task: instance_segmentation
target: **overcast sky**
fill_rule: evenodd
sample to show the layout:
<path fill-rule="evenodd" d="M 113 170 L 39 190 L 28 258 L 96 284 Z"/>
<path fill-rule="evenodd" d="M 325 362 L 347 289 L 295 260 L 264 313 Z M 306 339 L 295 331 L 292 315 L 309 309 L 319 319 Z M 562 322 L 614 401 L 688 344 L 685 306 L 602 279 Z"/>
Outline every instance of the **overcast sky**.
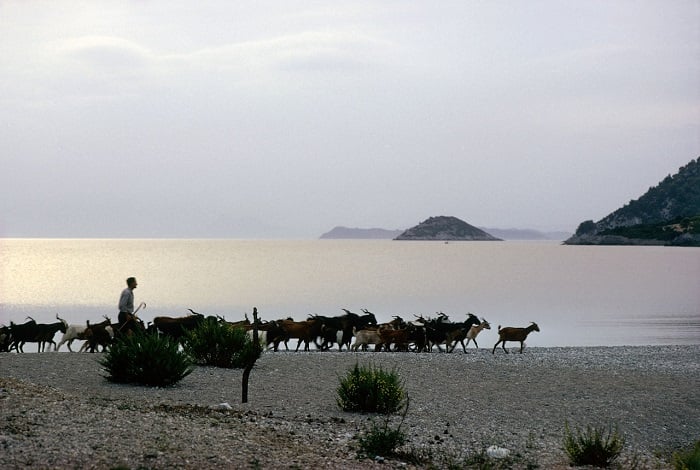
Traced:
<path fill-rule="evenodd" d="M 335 226 L 407 228 L 435 215 L 454 215 L 476 226 L 574 230 L 582 220 L 603 218 L 700 155 L 700 1 L 465 1 L 136 1 L 0 1 L 0 237 L 171 237 L 316 238 Z"/>

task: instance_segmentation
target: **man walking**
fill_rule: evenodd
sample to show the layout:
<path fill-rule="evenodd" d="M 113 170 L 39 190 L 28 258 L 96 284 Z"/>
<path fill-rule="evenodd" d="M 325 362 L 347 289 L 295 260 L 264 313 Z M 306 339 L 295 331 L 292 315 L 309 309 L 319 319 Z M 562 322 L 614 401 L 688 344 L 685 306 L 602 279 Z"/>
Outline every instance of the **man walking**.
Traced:
<path fill-rule="evenodd" d="M 130 277 L 126 280 L 127 286 L 121 293 L 118 306 L 119 310 L 118 319 L 118 324 L 123 325 L 134 313 L 134 295 L 133 290 L 138 286 L 135 277 Z"/>

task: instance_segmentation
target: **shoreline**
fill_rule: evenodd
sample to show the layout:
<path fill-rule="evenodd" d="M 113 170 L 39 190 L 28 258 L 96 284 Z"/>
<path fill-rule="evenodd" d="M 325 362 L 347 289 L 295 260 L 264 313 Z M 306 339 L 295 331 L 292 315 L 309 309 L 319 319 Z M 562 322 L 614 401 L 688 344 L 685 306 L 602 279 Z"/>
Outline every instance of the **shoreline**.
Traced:
<path fill-rule="evenodd" d="M 123 465 L 131 469 L 142 465 L 154 468 L 179 467 L 249 466 L 253 457 L 265 468 L 292 468 L 295 461 L 300 467 L 367 468 L 376 464 L 369 460 L 356 459 L 356 438 L 372 416 L 340 411 L 334 401 L 338 378 L 356 363 L 370 363 L 399 371 L 411 399 L 404 426 L 410 446 L 428 453 L 460 456 L 495 444 L 532 459 L 543 468 L 566 468 L 568 463 L 562 450 L 563 426 L 618 425 L 627 442 L 622 458 L 647 463 L 637 468 L 669 468 L 663 457 L 700 439 L 700 346 L 624 346 L 526 348 L 524 354 L 507 354 L 485 348 L 449 354 L 429 353 L 267 352 L 256 364 L 250 376 L 249 403 L 240 404 L 241 371 L 197 366 L 192 374 L 173 387 L 161 389 L 111 384 L 102 377 L 97 354 L 63 354 L 45 353 L 0 355 L 0 423 L 0 445 L 6 449 L 9 468 L 23 467 L 38 446 L 47 458 L 46 467 L 87 466 L 94 460 L 98 469 Z M 232 406 L 231 411 L 210 411 L 224 401 Z M 246 442 L 245 450 L 232 450 L 231 443 Z M 388 460 L 389 465 L 410 468 L 423 468 Z M 125 440 L 120 430 L 128 429 L 135 435 Z M 83 448 L 90 445 L 90 461 Z M 107 453 L 105 440 L 113 446 Z"/>

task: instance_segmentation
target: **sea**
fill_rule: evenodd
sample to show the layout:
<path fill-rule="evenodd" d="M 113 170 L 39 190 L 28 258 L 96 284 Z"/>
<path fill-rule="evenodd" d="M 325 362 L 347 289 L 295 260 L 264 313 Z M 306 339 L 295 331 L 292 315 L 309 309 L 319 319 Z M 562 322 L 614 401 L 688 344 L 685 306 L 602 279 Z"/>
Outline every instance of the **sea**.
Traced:
<path fill-rule="evenodd" d="M 314 314 L 333 316 L 344 314 L 344 309 L 357 313 L 370 310 L 381 323 L 399 316 L 408 321 L 445 313 L 454 322 L 465 320 L 468 312 L 485 319 L 493 326 L 478 337 L 480 348 L 491 348 L 497 342 L 497 326 L 525 326 L 535 321 L 541 330 L 527 337 L 527 347 L 542 347 L 700 344 L 700 249 L 691 247 L 569 246 L 550 241 L 464 242 L 369 240 L 239 240 L 217 239 L 0 239 L 0 324 L 21 323 L 30 317 L 43 324 L 55 321 L 57 316 L 74 325 L 117 318 L 117 303 L 127 277 L 134 276 L 139 280 L 134 299 L 147 305 L 137 313 L 146 323 L 156 316 L 184 316 L 193 311 L 234 321 L 252 317 L 254 307 L 263 321 L 290 317 L 301 321 Z"/>

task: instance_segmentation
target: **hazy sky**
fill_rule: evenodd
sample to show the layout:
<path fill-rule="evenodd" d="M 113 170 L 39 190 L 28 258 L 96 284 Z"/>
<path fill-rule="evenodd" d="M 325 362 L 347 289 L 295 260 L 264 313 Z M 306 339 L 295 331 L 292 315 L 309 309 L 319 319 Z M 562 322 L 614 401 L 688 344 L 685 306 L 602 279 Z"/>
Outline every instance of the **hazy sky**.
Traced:
<path fill-rule="evenodd" d="M 336 226 L 406 228 L 434 215 L 453 215 L 477 226 L 575 230 L 581 220 L 600 219 L 700 155 L 700 1 L 667 1 L 303 1 L 0 1 L 0 236 L 314 238 Z"/>

